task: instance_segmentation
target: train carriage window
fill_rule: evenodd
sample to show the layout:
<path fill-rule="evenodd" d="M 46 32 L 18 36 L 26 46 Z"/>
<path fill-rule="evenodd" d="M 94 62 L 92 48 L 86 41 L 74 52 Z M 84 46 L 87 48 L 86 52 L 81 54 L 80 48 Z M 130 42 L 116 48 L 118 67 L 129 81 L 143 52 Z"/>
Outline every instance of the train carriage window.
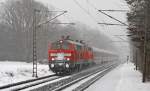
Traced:
<path fill-rule="evenodd" d="M 83 49 L 82 48 L 82 46 L 80 45 L 76 45 L 76 49 L 79 50 Z"/>
<path fill-rule="evenodd" d="M 60 49 L 61 47 L 60 43 L 56 42 L 54 43 L 52 43 L 51 48 L 52 49 Z"/>
<path fill-rule="evenodd" d="M 68 42 L 64 42 L 62 45 L 62 49 L 69 49 L 69 47 L 70 47 Z"/>
<path fill-rule="evenodd" d="M 55 42 L 54 44 L 53 42 L 51 48 L 54 49 L 69 49 L 70 47 L 68 42 L 64 42 L 60 43 L 61 42 Z"/>

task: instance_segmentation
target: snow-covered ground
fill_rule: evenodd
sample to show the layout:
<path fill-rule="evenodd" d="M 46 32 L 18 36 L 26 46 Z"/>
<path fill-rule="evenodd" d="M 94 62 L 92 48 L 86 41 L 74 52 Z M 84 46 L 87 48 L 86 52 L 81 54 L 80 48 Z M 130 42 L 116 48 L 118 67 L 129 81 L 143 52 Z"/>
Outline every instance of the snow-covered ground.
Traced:
<path fill-rule="evenodd" d="M 32 65 L 33 67 L 32 63 L 20 62 L 13 62 L 7 61 L 4 61 L 0 62 L 0 86 L 8 84 L 17 82 L 26 80 L 31 79 L 35 78 L 33 77 L 32 76 Z M 44 64 L 46 65 L 38 64 L 38 77 L 40 77 L 48 75 L 54 74 L 53 72 L 49 71 L 48 65 Z"/>
<path fill-rule="evenodd" d="M 139 72 L 133 69 L 135 68 L 133 64 L 131 63 L 126 63 L 124 64 L 123 64 L 118 67 L 112 71 L 107 74 L 92 85 L 84 91 L 150 91 L 150 82 L 144 83 L 142 83 L 142 74 Z"/>
<path fill-rule="evenodd" d="M 142 74 L 134 69 L 135 68 L 133 64 L 131 63 L 127 63 L 120 65 L 120 66 L 113 70 L 97 81 L 95 83 L 85 90 L 86 91 L 149 91 L 150 89 L 150 82 L 144 83 L 142 83 Z M 0 62 L 0 86 L 4 85 L 21 81 L 31 79 L 33 79 L 32 74 L 32 63 L 19 62 L 15 62 L 3 61 L 4 62 Z M 49 71 L 48 65 L 44 65 L 40 64 L 38 66 L 38 76 L 40 77 L 52 74 L 54 74 L 53 72 Z"/>

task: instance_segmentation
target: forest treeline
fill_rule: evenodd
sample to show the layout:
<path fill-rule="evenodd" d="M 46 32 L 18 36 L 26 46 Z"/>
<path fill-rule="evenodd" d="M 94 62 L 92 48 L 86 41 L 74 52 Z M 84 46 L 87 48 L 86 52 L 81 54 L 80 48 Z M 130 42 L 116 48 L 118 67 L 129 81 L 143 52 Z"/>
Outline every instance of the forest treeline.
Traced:
<path fill-rule="evenodd" d="M 33 17 L 36 17 L 36 25 L 40 23 L 41 22 L 56 16 L 57 15 L 56 13 L 46 12 L 39 12 L 35 14 L 34 13 L 34 9 L 45 11 L 55 10 L 55 8 L 51 6 L 52 7 L 47 7 L 41 3 L 33 0 L 7 0 L 1 4 L 1 8 L 2 10 L 0 13 L 0 60 L 11 60 L 24 61 L 28 61 L 28 62 L 32 61 L 32 56 L 33 36 Z M 109 50 L 113 50 L 115 49 L 112 44 L 110 39 L 104 35 L 98 30 L 97 29 L 93 29 L 86 25 L 79 22 L 78 21 L 75 25 L 67 24 L 69 25 L 54 24 L 50 23 L 44 24 L 39 27 L 36 28 L 37 36 L 37 49 L 38 59 L 47 59 L 47 54 L 48 44 L 53 41 L 60 39 L 62 35 L 66 36 L 69 35 L 74 40 L 83 40 L 88 43 L 88 44 L 96 47 L 105 49 Z M 59 23 L 62 22 L 57 19 L 56 19 L 51 22 Z"/>
<path fill-rule="evenodd" d="M 130 10 L 127 14 L 128 24 L 129 24 L 128 28 L 129 32 L 129 36 L 131 40 L 132 45 L 134 62 L 136 66 L 136 68 L 142 72 L 142 74 L 145 70 L 146 73 L 146 77 L 147 79 L 150 75 L 150 0 L 125 0 L 127 3 L 130 9 Z M 146 63 L 144 57 L 144 56 L 146 56 Z M 144 67 L 146 67 L 145 69 L 144 71 Z M 143 52 L 145 51 L 145 53 Z M 145 47 L 145 50 L 144 49 Z"/>

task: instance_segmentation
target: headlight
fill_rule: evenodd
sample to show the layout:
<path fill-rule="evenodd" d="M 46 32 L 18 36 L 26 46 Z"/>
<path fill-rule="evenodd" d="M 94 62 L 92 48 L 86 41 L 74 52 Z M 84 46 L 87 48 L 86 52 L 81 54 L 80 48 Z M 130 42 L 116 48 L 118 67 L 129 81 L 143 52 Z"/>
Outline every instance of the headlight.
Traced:
<path fill-rule="evenodd" d="M 52 58 L 51 60 L 54 61 L 56 59 Z"/>
<path fill-rule="evenodd" d="M 69 58 L 65 59 L 68 61 L 71 59 Z"/>
<path fill-rule="evenodd" d="M 67 67 L 65 68 L 69 68 L 69 64 L 64 65 Z"/>
<path fill-rule="evenodd" d="M 54 64 L 53 64 L 50 65 L 52 69 L 54 66 Z"/>

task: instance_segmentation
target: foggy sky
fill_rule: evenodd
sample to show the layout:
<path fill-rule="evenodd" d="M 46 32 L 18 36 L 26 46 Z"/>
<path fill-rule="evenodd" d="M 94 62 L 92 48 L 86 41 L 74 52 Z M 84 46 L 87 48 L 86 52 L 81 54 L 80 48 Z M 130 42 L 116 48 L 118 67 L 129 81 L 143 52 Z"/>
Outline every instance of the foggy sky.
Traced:
<path fill-rule="evenodd" d="M 112 39 L 115 41 L 120 41 L 127 40 L 127 38 L 126 36 L 122 36 L 122 39 L 114 37 L 113 35 L 126 35 L 127 30 L 125 29 L 128 27 L 112 26 L 107 26 L 96 24 L 99 22 L 104 23 L 102 22 L 109 23 L 115 23 L 119 24 L 119 23 L 98 12 L 97 9 L 114 9 L 128 10 L 127 4 L 126 4 L 125 0 L 38 0 L 38 1 L 42 2 L 47 6 L 51 5 L 55 7 L 57 11 L 58 10 L 66 10 L 69 12 L 58 18 L 63 22 L 75 22 L 79 21 L 93 28 L 99 29 L 101 32 L 107 35 Z M 127 23 L 126 20 L 126 12 L 107 12 L 107 13 L 120 20 L 123 22 Z M 115 43 L 118 45 L 128 46 L 130 44 L 128 43 L 123 42 L 119 43 Z M 75 2 L 76 1 L 82 6 L 80 8 Z M 88 11 L 89 14 L 87 14 Z M 86 10 L 87 12 L 85 12 Z"/>
<path fill-rule="evenodd" d="M 108 23 L 119 23 L 98 12 L 97 8 L 98 9 L 117 9 L 128 10 L 127 3 L 126 5 L 125 0 L 37 0 L 38 1 L 43 3 L 47 6 L 53 5 L 52 6 L 57 10 L 64 10 L 68 11 L 67 13 L 60 17 L 58 18 L 62 21 L 61 22 L 67 23 L 65 22 L 72 22 L 77 23 L 77 21 L 79 21 L 93 28 L 99 29 L 100 31 L 108 36 L 115 41 L 122 41 L 122 40 L 113 36 L 114 35 L 126 35 L 127 30 L 125 29 L 128 27 L 112 26 L 106 26 L 97 24 L 98 22 L 103 23 L 103 22 Z M 126 12 L 122 13 L 116 12 L 118 13 L 111 12 L 107 12 L 107 13 L 120 20 L 126 23 Z M 126 43 L 122 42 L 123 43 L 115 43 L 118 45 L 122 44 L 120 45 L 128 46 L 129 44 L 130 43 Z M 75 2 L 76 1 L 82 6 L 80 8 Z M 127 37 L 123 36 L 122 38 L 123 40 L 127 40 Z M 0 0 L 0 1 L 4 1 L 5 0 Z"/>

